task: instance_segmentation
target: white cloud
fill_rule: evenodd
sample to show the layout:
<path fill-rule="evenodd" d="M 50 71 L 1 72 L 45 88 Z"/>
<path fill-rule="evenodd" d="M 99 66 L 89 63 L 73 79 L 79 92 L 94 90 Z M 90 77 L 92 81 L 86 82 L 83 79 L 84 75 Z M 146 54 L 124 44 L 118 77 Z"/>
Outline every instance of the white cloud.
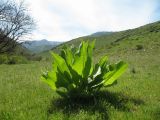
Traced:
<path fill-rule="evenodd" d="M 63 41 L 72 39 L 72 38 L 93 33 L 93 32 L 102 31 L 116 31 L 128 29 L 137 27 L 143 25 L 152 21 L 153 17 L 152 15 L 155 10 L 157 6 L 157 1 L 160 2 L 157 0 L 27 0 L 30 6 L 31 12 L 33 16 L 37 22 L 38 29 L 34 32 L 33 37 L 33 39 L 42 39 L 44 38 L 50 40 L 55 40 Z"/>

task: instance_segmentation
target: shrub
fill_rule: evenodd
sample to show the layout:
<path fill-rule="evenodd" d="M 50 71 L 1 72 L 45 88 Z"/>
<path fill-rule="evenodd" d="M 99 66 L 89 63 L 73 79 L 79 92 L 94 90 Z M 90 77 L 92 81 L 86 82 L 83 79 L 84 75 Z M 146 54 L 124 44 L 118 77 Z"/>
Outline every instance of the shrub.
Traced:
<path fill-rule="evenodd" d="M 44 73 L 42 76 L 42 80 L 46 83 L 54 90 L 59 94 L 64 97 L 69 97 L 69 98 L 73 97 L 88 96 L 93 95 L 98 91 L 99 91 L 101 87 L 108 87 L 116 83 L 116 79 L 126 70 L 127 66 L 127 64 L 122 61 L 119 62 L 115 64 L 109 64 L 108 61 L 108 57 L 106 56 L 102 57 L 97 64 L 93 65 L 92 58 L 92 54 L 94 46 L 94 42 L 93 41 L 90 45 L 88 42 L 82 42 L 79 47 L 80 48 L 71 47 L 71 48 L 64 46 L 61 51 L 59 55 L 55 53 L 51 53 L 54 59 L 53 66 L 53 70 L 49 72 Z"/>
<path fill-rule="evenodd" d="M 8 59 L 8 64 L 26 64 L 28 62 L 27 59 L 21 56 L 10 56 Z"/>
<path fill-rule="evenodd" d="M 0 64 L 4 64 L 8 63 L 8 59 L 7 55 L 3 54 L 5 55 L 0 55 Z"/>
<path fill-rule="evenodd" d="M 19 56 L 13 55 L 15 56 L 11 55 L 3 54 L 4 55 L 0 55 L 0 64 L 24 64 L 28 63 L 28 61 L 25 57 L 21 56 Z"/>
<path fill-rule="evenodd" d="M 136 46 L 136 50 L 140 50 L 143 49 L 143 45 L 139 45 L 141 44 L 137 45 Z"/>
<path fill-rule="evenodd" d="M 29 55 L 25 55 L 28 60 L 33 61 L 41 61 L 42 60 L 42 56 L 41 56 L 35 54 L 31 54 L 33 55 L 27 54 Z"/>

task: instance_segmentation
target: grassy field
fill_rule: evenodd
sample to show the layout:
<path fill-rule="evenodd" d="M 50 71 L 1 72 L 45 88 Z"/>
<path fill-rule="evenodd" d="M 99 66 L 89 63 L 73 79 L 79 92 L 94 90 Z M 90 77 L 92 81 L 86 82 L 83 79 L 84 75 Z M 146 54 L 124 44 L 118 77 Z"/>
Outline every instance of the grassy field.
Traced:
<path fill-rule="evenodd" d="M 96 101 L 93 101 L 93 99 L 87 99 L 74 101 L 63 99 L 56 93 L 50 89 L 47 85 L 40 81 L 40 79 L 42 72 L 51 69 L 51 62 L 34 62 L 29 64 L 9 65 L 0 65 L 0 120 L 108 120 L 156 120 L 160 119 L 160 51 L 160 32 L 151 31 L 147 32 L 141 32 L 137 30 L 138 32 L 133 34 L 125 39 L 124 37 L 122 41 L 112 42 L 108 42 L 98 41 L 94 53 L 94 58 L 95 62 L 103 55 L 108 55 L 110 59 L 110 62 L 117 61 L 121 59 L 125 61 L 129 64 L 129 67 L 125 74 L 118 79 L 118 84 L 109 88 L 103 88 L 96 96 Z M 113 36 L 108 37 L 113 39 Z M 145 26 L 143 29 L 146 30 Z M 123 34 L 121 33 L 115 33 L 118 34 Z M 118 38 L 116 36 L 116 41 Z"/>

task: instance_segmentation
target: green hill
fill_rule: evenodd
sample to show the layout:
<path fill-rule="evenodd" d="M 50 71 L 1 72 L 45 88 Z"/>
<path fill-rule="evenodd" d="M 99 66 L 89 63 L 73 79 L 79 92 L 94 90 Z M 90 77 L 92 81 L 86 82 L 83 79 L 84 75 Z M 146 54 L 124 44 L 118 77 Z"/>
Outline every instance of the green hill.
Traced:
<path fill-rule="evenodd" d="M 141 44 L 142 42 L 146 43 L 147 41 L 150 42 L 155 41 L 152 39 L 157 39 L 158 35 L 159 37 L 160 29 L 160 21 L 153 23 L 134 29 L 127 30 L 125 31 L 115 32 L 109 35 L 107 31 L 105 35 L 104 31 L 102 35 L 94 36 L 91 35 L 91 36 L 80 37 L 72 40 L 63 44 L 60 45 L 52 49 L 52 50 L 56 51 L 60 49 L 64 44 L 67 45 L 73 45 L 71 44 L 77 45 L 79 44 L 81 40 L 96 40 L 96 50 L 101 49 L 105 49 L 103 48 L 109 49 L 114 46 L 114 47 L 119 45 L 121 46 L 120 44 L 125 42 L 126 43 L 127 43 L 125 47 L 130 48 L 131 46 L 133 47 L 135 46 L 130 44 Z M 129 43 L 129 47 L 128 45 Z"/>

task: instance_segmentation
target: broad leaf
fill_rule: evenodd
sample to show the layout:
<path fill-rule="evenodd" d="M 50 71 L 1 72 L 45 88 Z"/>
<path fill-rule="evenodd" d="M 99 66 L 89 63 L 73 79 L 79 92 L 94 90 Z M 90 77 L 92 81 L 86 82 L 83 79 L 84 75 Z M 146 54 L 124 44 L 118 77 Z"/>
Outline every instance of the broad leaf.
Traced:
<path fill-rule="evenodd" d="M 118 77 L 124 73 L 127 68 L 128 65 L 122 61 L 120 61 L 120 62 L 116 64 L 116 67 L 113 73 L 111 71 L 110 75 L 108 75 L 104 77 L 104 82 L 105 80 L 104 85 L 107 86 L 113 84 Z"/>
<path fill-rule="evenodd" d="M 56 90 L 56 84 L 55 84 L 57 80 L 56 73 L 54 71 L 50 71 L 52 72 L 45 73 L 42 75 L 42 79 L 41 80 L 48 84 L 53 90 Z"/>

